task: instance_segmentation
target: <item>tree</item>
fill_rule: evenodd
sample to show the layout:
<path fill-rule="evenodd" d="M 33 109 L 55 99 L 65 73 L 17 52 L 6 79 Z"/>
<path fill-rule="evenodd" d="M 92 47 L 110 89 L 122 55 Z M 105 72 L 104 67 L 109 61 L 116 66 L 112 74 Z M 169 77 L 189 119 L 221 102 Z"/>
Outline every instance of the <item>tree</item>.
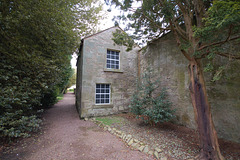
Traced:
<path fill-rule="evenodd" d="M 129 20 L 128 28 L 135 29 L 134 33 L 137 38 L 141 37 L 150 40 L 160 37 L 164 34 L 171 32 L 174 34 L 177 44 L 180 49 L 182 54 L 189 62 L 188 70 L 189 70 L 190 81 L 190 85 L 189 85 L 192 103 L 194 108 L 195 118 L 198 128 L 200 143 L 200 153 L 196 159 L 211 160 L 209 159 L 219 160 L 223 158 L 220 152 L 217 135 L 214 126 L 210 110 L 210 105 L 208 100 L 204 78 L 202 60 L 206 59 L 210 61 L 218 56 L 227 57 L 231 60 L 234 59 L 240 59 L 240 55 L 238 51 L 232 52 L 227 45 L 230 45 L 234 47 L 239 46 L 240 34 L 240 2 L 236 0 L 215 0 L 213 3 L 212 0 L 135 0 L 137 1 L 131 0 L 106 0 L 107 4 L 113 4 L 119 7 L 126 12 L 119 16 L 120 19 Z M 225 67 L 221 66 L 217 72 L 214 80 L 218 79 Z M 115 42 L 119 43 L 117 36 L 115 36 Z"/>
<path fill-rule="evenodd" d="M 76 69 L 72 69 L 72 75 L 69 80 L 67 87 L 68 88 L 74 85 L 76 85 Z"/>
<path fill-rule="evenodd" d="M 63 90 L 67 84 L 72 72 L 70 62 L 71 56 L 78 48 L 81 38 L 87 34 L 94 33 L 99 19 L 102 17 L 98 14 L 101 10 L 101 5 L 96 7 L 97 0 L 85 0 L 81 1 L 75 0 L 20 0 L 2 0 L 0 3 L 0 91 L 0 138 L 8 138 L 26 136 L 32 130 L 38 127 L 37 125 L 30 129 L 29 122 L 34 122 L 39 123 L 36 116 L 36 111 L 56 103 L 57 94 Z"/>
<path fill-rule="evenodd" d="M 166 89 L 160 86 L 160 79 L 155 75 L 153 74 L 153 70 L 149 69 L 148 67 L 146 71 L 137 82 L 137 88 L 136 92 L 132 95 L 130 107 L 130 111 L 136 115 L 137 115 L 137 118 L 141 117 L 144 121 L 152 125 L 158 123 L 167 122 L 175 118 L 174 114 L 175 110 L 172 110 L 170 107 L 172 103 L 169 101 Z"/>

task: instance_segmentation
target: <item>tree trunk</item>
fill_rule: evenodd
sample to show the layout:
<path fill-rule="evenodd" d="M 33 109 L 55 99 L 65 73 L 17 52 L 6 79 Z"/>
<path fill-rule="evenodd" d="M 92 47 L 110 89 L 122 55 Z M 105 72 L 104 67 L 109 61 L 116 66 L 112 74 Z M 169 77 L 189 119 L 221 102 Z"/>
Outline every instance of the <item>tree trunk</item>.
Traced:
<path fill-rule="evenodd" d="M 203 74 L 201 66 L 201 61 L 199 60 L 192 59 L 190 62 L 189 67 L 190 81 L 190 85 L 189 87 L 191 95 L 192 103 L 194 108 L 195 120 L 198 126 L 199 137 L 200 141 L 200 149 L 201 149 L 200 153 L 196 158 L 196 159 L 201 160 L 222 160 L 224 159 L 220 152 L 217 135 L 212 119 L 212 116 L 210 110 L 210 105 L 208 101 L 205 83 Z"/>

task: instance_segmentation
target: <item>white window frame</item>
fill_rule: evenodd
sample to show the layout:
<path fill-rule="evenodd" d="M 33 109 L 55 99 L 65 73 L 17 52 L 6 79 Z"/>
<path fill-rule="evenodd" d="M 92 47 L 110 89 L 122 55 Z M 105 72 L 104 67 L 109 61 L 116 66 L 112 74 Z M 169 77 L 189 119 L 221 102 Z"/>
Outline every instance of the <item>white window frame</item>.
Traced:
<path fill-rule="evenodd" d="M 96 83 L 98 84 L 96 84 L 95 95 L 95 104 L 98 105 L 110 104 L 111 98 L 111 84 Z M 106 100 L 108 100 L 108 103 L 106 103 Z M 109 86 L 107 89 L 107 85 Z M 99 103 L 98 101 L 99 99 Z M 101 87 L 98 87 L 99 86 Z"/>
<path fill-rule="evenodd" d="M 120 70 L 120 51 L 113 50 L 107 49 L 106 63 L 106 67 L 107 69 Z M 118 65 L 118 68 L 116 67 L 113 68 L 112 66 L 115 66 Z M 114 55 L 113 55 L 111 54 L 116 54 Z M 119 55 L 115 55 L 117 54 Z M 118 60 L 117 58 L 118 56 Z"/>

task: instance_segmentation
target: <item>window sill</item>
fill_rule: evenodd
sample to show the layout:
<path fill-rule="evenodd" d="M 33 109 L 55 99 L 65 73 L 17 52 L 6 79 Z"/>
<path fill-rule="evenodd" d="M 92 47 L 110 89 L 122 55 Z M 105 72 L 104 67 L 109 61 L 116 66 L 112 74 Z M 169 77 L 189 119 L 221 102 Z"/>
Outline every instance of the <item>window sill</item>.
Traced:
<path fill-rule="evenodd" d="M 113 104 L 95 104 L 94 106 L 93 104 L 93 109 L 100 109 L 109 108 L 113 108 Z"/>
<path fill-rule="evenodd" d="M 109 69 L 105 68 L 104 71 L 105 72 L 110 72 L 123 73 L 123 71 L 119 69 Z"/>

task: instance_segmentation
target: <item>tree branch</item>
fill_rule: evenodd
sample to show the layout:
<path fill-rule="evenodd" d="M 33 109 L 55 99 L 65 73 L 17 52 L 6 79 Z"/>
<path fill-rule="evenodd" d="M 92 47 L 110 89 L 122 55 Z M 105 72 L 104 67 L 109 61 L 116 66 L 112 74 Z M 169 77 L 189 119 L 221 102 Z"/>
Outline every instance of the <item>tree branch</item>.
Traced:
<path fill-rule="evenodd" d="M 171 28 L 175 36 L 177 43 L 178 46 L 182 45 L 181 44 L 181 42 L 177 32 L 173 25 L 171 20 L 169 20 Z M 184 49 L 180 49 L 183 55 L 190 61 L 192 60 L 192 59 L 188 53 L 187 55 L 187 53 Z"/>
<path fill-rule="evenodd" d="M 240 55 L 235 55 L 228 53 L 215 52 L 216 55 L 217 53 L 217 55 L 229 58 L 234 59 L 240 59 Z M 201 56 L 201 57 L 195 59 L 200 59 L 204 58 L 211 53 L 210 51 L 206 51 L 206 53 L 202 55 Z"/>
<path fill-rule="evenodd" d="M 229 35 L 226 40 L 213 43 L 209 44 L 210 45 L 205 45 L 199 48 L 198 51 L 202 50 L 209 47 L 223 44 L 229 41 L 235 40 L 240 38 L 240 36 L 235 37 L 233 38 L 229 38 Z"/>
<path fill-rule="evenodd" d="M 182 5 L 180 1 L 177 1 L 177 5 L 179 6 L 180 10 L 182 10 L 183 13 L 187 13 L 187 11 L 183 4 Z"/>
<path fill-rule="evenodd" d="M 188 40 L 186 36 L 186 33 L 177 23 L 173 21 L 174 25 L 176 30 L 183 40 L 184 40 L 188 42 Z"/>
<path fill-rule="evenodd" d="M 217 52 L 216 54 L 221 56 L 233 59 L 240 59 L 240 56 L 231 54 L 229 53 L 223 53 Z"/>
<path fill-rule="evenodd" d="M 165 28 L 162 27 L 156 24 L 156 22 L 144 14 L 144 12 L 142 12 L 142 15 L 151 22 L 153 23 L 151 24 L 153 24 L 158 28 L 161 30 L 166 31 L 164 30 L 168 31 L 171 30 L 171 29 L 167 27 Z"/>
<path fill-rule="evenodd" d="M 205 7 L 203 1 L 201 0 L 193 0 L 194 10 L 197 23 L 196 25 L 199 27 L 202 27 L 203 26 L 203 22 L 202 20 L 206 11 L 205 12 L 204 7 Z"/>
<path fill-rule="evenodd" d="M 231 35 L 233 26 L 232 23 L 229 28 L 229 31 L 228 36 L 226 40 L 227 41 L 228 41 Z"/>

